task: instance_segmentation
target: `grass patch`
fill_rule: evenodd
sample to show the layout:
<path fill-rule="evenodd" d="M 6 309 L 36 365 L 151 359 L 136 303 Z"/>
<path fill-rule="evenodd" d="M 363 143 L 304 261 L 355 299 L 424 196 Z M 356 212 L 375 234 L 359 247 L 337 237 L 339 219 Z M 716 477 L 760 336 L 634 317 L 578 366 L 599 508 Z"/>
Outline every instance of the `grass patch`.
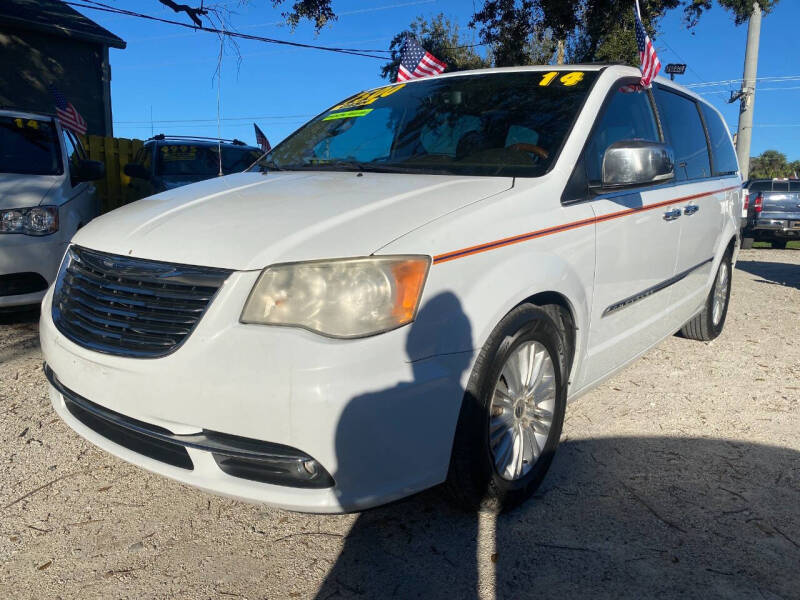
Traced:
<path fill-rule="evenodd" d="M 772 248 L 771 243 L 767 242 L 754 242 L 753 248 Z M 800 249 L 800 241 L 791 241 L 787 243 L 787 248 Z"/>

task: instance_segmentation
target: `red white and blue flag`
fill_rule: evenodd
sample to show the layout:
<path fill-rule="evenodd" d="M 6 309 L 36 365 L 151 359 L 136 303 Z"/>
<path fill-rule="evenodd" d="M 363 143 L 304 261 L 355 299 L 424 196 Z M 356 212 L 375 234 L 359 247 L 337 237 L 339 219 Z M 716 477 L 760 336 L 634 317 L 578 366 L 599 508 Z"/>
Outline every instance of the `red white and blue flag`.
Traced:
<path fill-rule="evenodd" d="M 639 52 L 642 76 L 640 84 L 645 89 L 650 87 L 652 80 L 656 77 L 660 70 L 661 64 L 651 40 L 648 35 L 643 25 L 641 18 L 641 14 L 638 0 L 635 0 L 635 34 Z"/>
<path fill-rule="evenodd" d="M 54 98 L 57 119 L 59 119 L 63 127 L 81 135 L 85 135 L 87 131 L 87 124 L 85 120 L 77 110 L 72 103 L 68 102 L 64 94 L 52 86 L 50 90 Z"/>
<path fill-rule="evenodd" d="M 407 37 L 404 43 L 401 54 L 401 60 L 396 78 L 396 82 L 402 82 L 414 79 L 437 75 L 443 72 L 448 65 L 428 52 L 412 37 Z"/>
<path fill-rule="evenodd" d="M 265 153 L 271 150 L 271 145 L 268 140 L 266 136 L 258 126 L 254 122 L 255 135 L 257 143 Z"/>

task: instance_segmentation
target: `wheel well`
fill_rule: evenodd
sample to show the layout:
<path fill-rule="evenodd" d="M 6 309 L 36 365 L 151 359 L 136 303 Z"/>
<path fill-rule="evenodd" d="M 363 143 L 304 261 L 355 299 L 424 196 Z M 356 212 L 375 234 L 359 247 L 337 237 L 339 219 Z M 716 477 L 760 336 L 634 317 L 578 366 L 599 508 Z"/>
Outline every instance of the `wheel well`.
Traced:
<path fill-rule="evenodd" d="M 730 240 L 726 248 L 726 252 L 730 251 L 732 253 L 735 249 L 736 242 L 737 240 L 736 236 L 733 236 Z"/>
<path fill-rule="evenodd" d="M 567 357 L 568 373 L 571 373 L 576 344 L 576 322 L 571 305 L 566 297 L 557 292 L 548 291 L 538 293 L 523 300 L 520 304 L 530 303 L 540 307 L 551 306 L 559 307 L 553 317 L 558 319 L 563 327 L 566 334 L 566 344 L 570 355 Z"/>

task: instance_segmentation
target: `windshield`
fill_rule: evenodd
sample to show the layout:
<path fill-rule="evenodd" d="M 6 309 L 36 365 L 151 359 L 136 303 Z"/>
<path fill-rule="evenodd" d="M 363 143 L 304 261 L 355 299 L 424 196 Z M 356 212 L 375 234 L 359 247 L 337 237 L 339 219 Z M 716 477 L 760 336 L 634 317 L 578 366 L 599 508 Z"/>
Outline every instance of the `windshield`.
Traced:
<path fill-rule="evenodd" d="M 552 164 L 597 74 L 583 71 L 538 71 L 437 78 L 406 84 L 396 84 L 357 94 L 320 115 L 291 135 L 258 163 L 255 168 L 263 170 L 352 170 L 421 173 L 534 177 L 544 174 Z"/>
<path fill-rule="evenodd" d="M 52 121 L 47 120 L 7 117 L 0 117 L 0 172 L 7 173 L 46 175 L 56 175 L 62 172 L 59 156 L 55 125 Z"/>
<path fill-rule="evenodd" d="M 161 176 L 171 177 L 208 178 L 218 175 L 219 169 L 218 146 L 183 144 L 161 144 L 158 149 L 158 159 L 157 173 Z M 222 171 L 224 175 L 241 172 L 248 168 L 261 156 L 261 152 L 252 148 L 241 148 L 226 146 L 222 146 Z"/>

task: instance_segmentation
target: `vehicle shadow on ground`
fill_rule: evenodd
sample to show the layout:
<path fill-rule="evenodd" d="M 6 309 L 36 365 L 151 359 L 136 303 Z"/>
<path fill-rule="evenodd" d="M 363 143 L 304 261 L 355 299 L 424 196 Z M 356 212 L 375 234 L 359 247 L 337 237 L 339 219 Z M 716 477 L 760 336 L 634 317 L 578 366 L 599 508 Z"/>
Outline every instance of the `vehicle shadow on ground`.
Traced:
<path fill-rule="evenodd" d="M 561 443 L 549 475 L 535 497 L 522 507 L 478 527 L 478 517 L 449 508 L 435 491 L 360 514 L 346 539 L 345 545 L 316 597 L 320 599 L 344 597 L 450 598 L 693 597 L 741 597 L 782 598 L 797 597 L 800 553 L 800 453 L 788 449 L 722 440 L 630 437 L 565 441 Z M 494 535 L 495 541 L 488 551 L 479 552 L 478 539 Z M 477 575 L 488 570 L 495 587 Z"/>
<path fill-rule="evenodd" d="M 498 517 L 466 513 L 450 507 L 437 489 L 359 515 L 345 540 L 344 546 L 317 593 L 317 598 L 482 598 L 663 597 L 690 596 L 787 598 L 797 596 L 797 566 L 800 559 L 800 453 L 787 449 L 720 440 L 630 437 L 562 441 L 547 479 L 532 500 L 516 510 Z M 449 434 L 432 430 L 426 417 L 441 409 L 435 403 L 464 397 L 463 388 L 455 382 L 421 402 L 418 390 L 423 379 L 419 357 L 441 356 L 449 345 L 472 347 L 471 325 L 454 294 L 441 294 L 426 303 L 408 334 L 406 349 L 414 369 L 414 380 L 352 399 L 342 415 L 337 430 L 337 482 L 348 476 L 350 487 L 358 487 L 358 468 L 403 473 L 401 457 L 419 461 L 417 450 L 429 448 L 431 438 Z M 449 379 L 454 382 L 469 367 L 471 352 L 453 362 Z M 408 449 L 407 428 L 414 432 L 420 447 Z M 743 263 L 742 269 L 764 269 L 769 263 Z M 364 435 L 369 439 L 370 456 L 364 456 Z M 410 407 L 406 413 L 397 409 L 397 403 Z"/>
<path fill-rule="evenodd" d="M 759 282 L 780 285 L 800 289 L 800 265 L 779 262 L 753 261 L 748 261 L 738 260 L 736 264 L 736 268 L 757 276 L 763 279 Z"/>

